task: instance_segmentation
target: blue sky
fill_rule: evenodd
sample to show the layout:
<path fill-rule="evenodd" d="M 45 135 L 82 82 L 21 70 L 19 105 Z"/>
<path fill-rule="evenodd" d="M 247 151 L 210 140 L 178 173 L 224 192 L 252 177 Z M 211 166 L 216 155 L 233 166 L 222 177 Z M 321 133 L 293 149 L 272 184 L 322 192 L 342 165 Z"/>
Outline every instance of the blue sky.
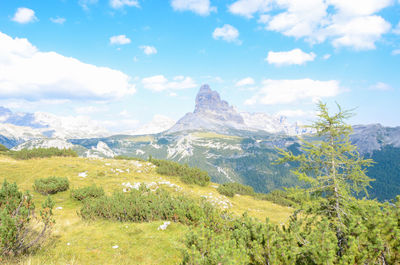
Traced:
<path fill-rule="evenodd" d="M 240 111 L 287 115 L 292 121 L 298 120 L 306 122 L 312 119 L 316 100 L 321 99 L 331 105 L 336 101 L 346 108 L 356 108 L 357 116 L 350 121 L 355 124 L 380 123 L 390 126 L 400 126 L 400 0 L 227 0 L 55 0 L 0 0 L 0 104 L 16 111 L 42 111 L 64 116 L 86 116 L 113 131 L 129 130 L 149 121 L 156 115 L 163 115 L 176 120 L 194 108 L 194 98 L 201 84 L 207 83 Z"/>

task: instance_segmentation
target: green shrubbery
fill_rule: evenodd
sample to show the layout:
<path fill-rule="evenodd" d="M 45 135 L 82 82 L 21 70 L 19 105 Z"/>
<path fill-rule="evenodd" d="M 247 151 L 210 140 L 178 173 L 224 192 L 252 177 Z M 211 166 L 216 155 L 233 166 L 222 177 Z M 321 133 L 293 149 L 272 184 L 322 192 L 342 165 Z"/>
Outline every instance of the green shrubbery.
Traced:
<path fill-rule="evenodd" d="M 28 193 L 24 194 L 18 190 L 17 184 L 10 184 L 5 180 L 0 190 L 0 256 L 13 256 L 22 253 L 39 244 L 41 240 L 45 238 L 49 229 L 55 221 L 52 218 L 52 208 L 54 207 L 54 203 L 49 196 L 42 206 L 43 208 L 40 212 L 40 220 L 42 224 L 41 231 L 32 230 L 32 226 L 30 224 L 34 215 L 35 206 L 32 200 L 32 196 Z"/>
<path fill-rule="evenodd" d="M 249 186 L 234 182 L 229 182 L 231 183 L 225 183 L 220 185 L 217 190 L 220 194 L 230 197 L 232 197 L 236 194 L 243 195 L 248 195 L 252 196 L 255 194 L 254 189 L 250 186 Z"/>
<path fill-rule="evenodd" d="M 273 225 L 269 221 L 262 223 L 257 220 L 246 215 L 232 220 L 223 220 L 222 230 L 218 231 L 206 226 L 191 230 L 186 237 L 184 256 L 182 264 L 305 264 L 397 264 L 400 259 L 400 195 L 393 205 L 387 204 L 381 204 L 374 201 L 354 201 L 352 207 L 357 208 L 357 215 L 349 219 L 347 232 L 349 236 L 346 242 L 346 246 L 339 255 L 338 240 L 335 232 L 332 228 L 327 217 L 321 216 L 308 216 L 304 212 L 299 215 L 295 214 L 285 226 Z"/>
<path fill-rule="evenodd" d="M 7 153 L 10 156 L 16 159 L 23 160 L 25 160 L 35 158 L 41 158 L 58 156 L 63 157 L 76 157 L 78 156 L 76 152 L 70 149 L 60 149 L 52 147 L 53 148 L 38 148 L 27 150 L 29 149 L 23 149 L 19 151 L 11 151 Z"/>
<path fill-rule="evenodd" d="M 226 183 L 220 185 L 217 189 L 218 192 L 223 195 L 229 197 L 234 197 L 235 194 L 252 196 L 256 199 L 261 200 L 267 200 L 279 205 L 292 207 L 296 205 L 294 199 L 289 196 L 289 192 L 281 190 L 275 190 L 271 192 L 266 194 L 262 193 L 256 193 L 251 186 L 249 186 L 234 182 Z"/>
<path fill-rule="evenodd" d="M 98 187 L 94 185 L 90 186 L 71 190 L 71 197 L 77 200 L 81 201 L 88 198 L 97 198 L 105 195 L 104 191 L 102 187 Z"/>
<path fill-rule="evenodd" d="M 145 222 L 160 220 L 168 220 L 176 222 L 180 222 L 186 224 L 197 224 L 213 217 L 218 218 L 216 214 L 218 211 L 205 201 L 198 202 L 187 197 L 181 196 L 174 196 L 162 189 L 152 192 L 143 185 L 137 190 L 134 189 L 130 192 L 126 193 L 120 192 L 116 192 L 111 196 L 105 196 L 97 198 L 85 200 L 83 202 L 83 206 L 80 211 L 80 216 L 84 219 L 108 219 L 118 221 Z"/>
<path fill-rule="evenodd" d="M 126 156 L 120 155 L 116 156 L 115 155 L 114 159 L 119 160 L 133 160 L 145 162 L 146 160 L 141 158 L 133 157 Z"/>
<path fill-rule="evenodd" d="M 44 195 L 50 194 L 54 194 L 62 191 L 66 191 L 69 187 L 69 182 L 68 178 L 56 177 L 47 177 L 49 178 L 44 178 L 36 179 L 33 186 L 34 190 Z"/>
<path fill-rule="evenodd" d="M 255 199 L 270 201 L 276 204 L 289 207 L 293 207 L 297 205 L 296 201 L 291 197 L 289 192 L 281 190 L 274 190 L 266 194 L 262 193 L 256 193 L 254 196 Z"/>
<path fill-rule="evenodd" d="M 198 168 L 194 168 L 171 161 L 152 159 L 150 157 L 150 162 L 157 166 L 157 173 L 164 175 L 175 176 L 180 177 L 181 181 L 187 184 L 196 184 L 201 186 L 205 186 L 209 184 L 210 178 L 207 172 L 202 170 Z"/>

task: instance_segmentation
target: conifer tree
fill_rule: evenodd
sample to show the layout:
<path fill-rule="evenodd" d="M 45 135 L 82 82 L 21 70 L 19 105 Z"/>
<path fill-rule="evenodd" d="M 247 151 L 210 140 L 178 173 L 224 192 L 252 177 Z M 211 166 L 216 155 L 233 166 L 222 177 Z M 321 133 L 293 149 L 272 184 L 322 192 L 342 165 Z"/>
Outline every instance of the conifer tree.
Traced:
<path fill-rule="evenodd" d="M 372 160 L 362 158 L 358 152 L 356 146 L 351 143 L 349 137 L 352 132 L 352 127 L 344 122 L 353 115 L 350 111 L 344 110 L 338 105 L 338 113 L 331 115 L 329 112 L 326 104 L 319 101 L 317 119 L 312 125 L 306 127 L 312 128 L 316 132 L 317 140 L 308 141 L 305 136 L 300 140 L 302 141 L 301 154 L 295 156 L 292 152 L 279 149 L 281 157 L 278 163 L 294 162 L 298 162 L 298 166 L 293 172 L 301 180 L 305 181 L 309 185 L 305 190 L 309 203 L 302 208 L 309 214 L 326 216 L 329 221 L 330 225 L 335 231 L 337 240 L 337 255 L 342 256 L 347 245 L 347 227 L 352 217 L 354 209 L 354 196 L 363 190 L 367 194 L 366 188 L 372 180 L 366 174 L 366 168 L 371 165 Z"/>

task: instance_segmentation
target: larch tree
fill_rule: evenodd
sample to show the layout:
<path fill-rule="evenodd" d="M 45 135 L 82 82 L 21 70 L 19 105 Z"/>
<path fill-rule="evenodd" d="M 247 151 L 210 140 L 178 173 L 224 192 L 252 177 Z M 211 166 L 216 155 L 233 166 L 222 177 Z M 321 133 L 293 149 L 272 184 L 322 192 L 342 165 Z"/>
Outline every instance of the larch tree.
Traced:
<path fill-rule="evenodd" d="M 372 160 L 362 158 L 357 150 L 357 147 L 350 142 L 350 136 L 352 132 L 352 127 L 344 122 L 352 115 L 351 111 L 344 110 L 338 105 L 338 113 L 330 115 L 326 104 L 319 101 L 317 119 L 312 125 L 306 127 L 311 128 L 315 133 L 311 140 L 307 140 L 307 136 L 300 138 L 302 143 L 301 148 L 301 154 L 295 155 L 289 151 L 279 149 L 280 155 L 279 163 L 293 162 L 297 162 L 298 166 L 293 172 L 301 180 L 307 182 L 307 188 L 304 189 L 308 198 L 310 203 L 302 208 L 309 214 L 327 216 L 331 227 L 335 230 L 337 241 L 337 255 L 341 257 L 346 247 L 346 235 L 347 225 L 352 217 L 354 196 L 363 191 L 367 194 L 366 188 L 372 180 L 366 174 L 366 168 L 372 164 Z"/>

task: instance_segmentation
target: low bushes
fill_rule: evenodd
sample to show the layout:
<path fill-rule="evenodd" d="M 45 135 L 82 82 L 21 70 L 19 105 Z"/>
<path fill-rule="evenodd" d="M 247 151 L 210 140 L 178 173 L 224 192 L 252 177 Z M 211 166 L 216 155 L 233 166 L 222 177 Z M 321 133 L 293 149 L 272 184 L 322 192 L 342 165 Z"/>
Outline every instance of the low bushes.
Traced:
<path fill-rule="evenodd" d="M 55 177 L 50 177 L 48 178 L 44 178 L 36 179 L 33 186 L 34 190 L 44 195 L 50 194 L 54 194 L 62 191 L 66 191 L 69 187 L 69 182 L 67 178 Z"/>
<path fill-rule="evenodd" d="M 71 190 L 71 197 L 77 200 L 81 201 L 88 198 L 97 198 L 105 195 L 104 191 L 102 187 L 98 187 L 94 185 L 93 186 L 89 186 L 81 188 Z"/>
<path fill-rule="evenodd" d="M 290 196 L 290 192 L 281 190 L 275 190 L 270 192 L 266 194 L 262 193 L 256 193 L 251 186 L 244 185 L 239 183 L 231 182 L 233 183 L 225 183 L 220 185 L 217 190 L 219 193 L 228 197 L 234 197 L 235 194 L 252 196 L 256 199 L 270 201 L 274 203 L 279 205 L 293 207 L 297 205 L 295 199 Z"/>
<path fill-rule="evenodd" d="M 5 180 L 0 190 L 0 256 L 14 256 L 27 251 L 31 248 L 39 245 L 42 240 L 48 235 L 48 232 L 54 223 L 52 210 L 55 204 L 49 196 L 42 205 L 39 218 L 33 218 L 34 214 L 35 206 L 32 200 L 32 196 L 28 193 L 24 194 L 18 190 L 18 186 L 14 183 L 10 184 Z M 34 230 L 33 231 L 31 223 L 33 220 L 37 220 L 42 223 L 40 231 Z"/>
<path fill-rule="evenodd" d="M 52 147 L 53 148 L 37 148 L 29 150 L 27 149 L 23 149 L 19 151 L 11 151 L 7 153 L 10 156 L 16 159 L 23 160 L 25 160 L 35 158 L 56 157 L 54 156 L 65 157 L 76 157 L 78 156 L 76 152 L 71 149 L 60 149 Z"/>
<path fill-rule="evenodd" d="M 180 177 L 181 181 L 187 184 L 196 184 L 202 186 L 206 186 L 210 183 L 210 178 L 207 172 L 202 170 L 198 168 L 194 168 L 171 161 L 152 159 L 148 160 L 157 166 L 156 172 L 163 175 L 176 176 Z"/>
<path fill-rule="evenodd" d="M 115 156 L 114 159 L 119 160 L 134 160 L 143 162 L 147 161 L 145 159 L 134 157 L 119 155 L 117 156 Z"/>
<path fill-rule="evenodd" d="M 260 193 L 256 193 L 254 196 L 256 199 L 270 201 L 276 204 L 289 207 L 293 207 L 297 205 L 293 198 L 290 197 L 287 191 L 279 190 L 274 190 L 266 194 Z"/>
<path fill-rule="evenodd" d="M 254 189 L 250 186 L 249 186 L 234 182 L 230 182 L 232 183 L 225 183 L 220 185 L 217 190 L 220 194 L 230 197 L 232 197 L 236 194 L 243 195 L 248 195 L 252 196 L 255 195 Z"/>
<path fill-rule="evenodd" d="M 183 252 L 183 261 L 179 264 L 252 264 L 256 265 L 275 264 L 397 264 L 400 259 L 400 195 L 397 199 L 391 203 L 381 204 L 375 201 L 357 200 L 351 202 L 353 209 L 357 209 L 348 221 L 344 234 L 345 243 L 342 254 L 338 252 L 338 243 L 336 227 L 329 224 L 329 217 L 318 215 L 309 215 L 305 212 L 297 212 L 283 226 L 271 224 L 268 219 L 263 223 L 245 215 L 230 221 L 220 233 L 208 227 L 204 227 L 193 229 L 187 234 L 185 244 L 186 248 Z"/>
<path fill-rule="evenodd" d="M 199 202 L 187 197 L 181 196 L 174 196 L 162 189 L 152 192 L 143 185 L 137 190 L 134 189 L 130 192 L 126 193 L 120 192 L 116 192 L 111 196 L 104 196 L 83 201 L 83 206 L 80 211 L 80 216 L 84 219 L 107 219 L 116 221 L 147 222 L 159 220 L 168 220 L 176 222 L 180 222 L 186 224 L 197 224 L 213 218 L 219 218 L 217 214 L 217 210 L 204 200 Z"/>

